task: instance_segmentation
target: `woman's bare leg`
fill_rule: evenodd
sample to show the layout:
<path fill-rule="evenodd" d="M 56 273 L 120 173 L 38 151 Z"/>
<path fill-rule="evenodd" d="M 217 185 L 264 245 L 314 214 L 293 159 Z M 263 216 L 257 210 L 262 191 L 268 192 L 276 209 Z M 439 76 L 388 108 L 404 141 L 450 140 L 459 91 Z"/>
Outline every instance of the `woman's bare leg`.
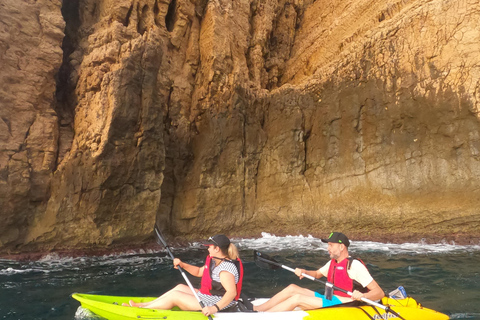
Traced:
<path fill-rule="evenodd" d="M 155 309 L 160 309 L 167 310 L 171 309 L 176 306 L 182 310 L 189 311 L 194 311 L 201 310 L 201 307 L 198 301 L 195 297 L 191 292 L 187 293 L 179 291 L 171 291 L 167 294 L 164 294 L 159 298 L 151 302 L 146 308 Z"/>
<path fill-rule="evenodd" d="M 149 305 L 153 304 L 158 300 L 159 300 L 175 291 L 192 294 L 191 290 L 188 286 L 183 284 L 180 284 L 168 291 L 162 295 L 158 298 L 152 301 L 143 303 L 136 303 L 132 300 L 129 301 L 130 306 L 146 308 L 149 308 Z"/>

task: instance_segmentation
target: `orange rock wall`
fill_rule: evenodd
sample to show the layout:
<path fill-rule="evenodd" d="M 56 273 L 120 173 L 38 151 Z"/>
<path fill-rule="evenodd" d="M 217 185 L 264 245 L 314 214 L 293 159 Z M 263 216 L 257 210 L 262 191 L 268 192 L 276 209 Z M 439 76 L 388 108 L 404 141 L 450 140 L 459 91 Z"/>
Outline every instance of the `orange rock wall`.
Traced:
<path fill-rule="evenodd" d="M 6 251 L 104 247 L 109 245 L 142 243 L 150 235 L 155 221 L 172 235 L 193 238 L 219 232 L 237 236 L 255 235 L 262 231 L 277 233 L 325 234 L 338 229 L 358 238 L 422 237 L 475 239 L 479 237 L 480 143 L 479 107 L 480 77 L 480 6 L 476 1 L 377 0 L 343 1 L 173 0 L 122 0 L 22 1 L 2 0 L 0 7 L 0 65 L 1 114 L 0 129 L 0 204 L 5 222 L 0 227 L 0 246 Z"/>

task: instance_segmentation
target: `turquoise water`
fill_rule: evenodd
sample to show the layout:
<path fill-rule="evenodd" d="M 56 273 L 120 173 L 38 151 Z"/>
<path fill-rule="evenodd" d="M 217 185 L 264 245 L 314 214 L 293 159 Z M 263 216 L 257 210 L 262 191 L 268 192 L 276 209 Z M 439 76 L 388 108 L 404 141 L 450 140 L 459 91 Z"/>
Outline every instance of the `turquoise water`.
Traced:
<path fill-rule="evenodd" d="M 70 295 L 75 292 L 114 295 L 143 296 L 157 296 L 169 289 L 176 283 L 184 283 L 181 274 L 171 266 L 171 262 L 164 251 L 136 252 L 98 257 L 60 258 L 54 255 L 48 256 L 39 261 L 22 263 L 9 260 L 0 260 L 0 319 L 52 319 L 87 320 L 96 318 L 84 310 Z M 452 244 L 429 245 L 422 243 L 396 245 L 370 242 L 353 242 L 350 250 L 352 255 L 365 261 L 371 273 L 387 294 L 402 284 L 409 294 L 425 306 L 447 314 L 453 319 L 480 319 L 480 246 L 459 246 Z M 326 246 L 317 239 L 310 237 L 277 237 L 266 234 L 261 238 L 244 240 L 235 239 L 245 263 L 244 291 L 250 296 L 263 297 L 271 296 L 290 283 L 295 283 L 316 290 L 323 290 L 317 284 L 307 279 L 299 280 L 290 272 L 285 270 L 267 270 L 258 268 L 253 261 L 253 248 L 272 255 L 278 261 L 288 266 L 315 269 L 327 262 Z M 189 263 L 201 265 L 206 255 L 206 250 L 196 243 L 186 248 L 172 248 L 176 256 Z M 191 278 L 193 284 L 198 283 L 197 279 Z"/>

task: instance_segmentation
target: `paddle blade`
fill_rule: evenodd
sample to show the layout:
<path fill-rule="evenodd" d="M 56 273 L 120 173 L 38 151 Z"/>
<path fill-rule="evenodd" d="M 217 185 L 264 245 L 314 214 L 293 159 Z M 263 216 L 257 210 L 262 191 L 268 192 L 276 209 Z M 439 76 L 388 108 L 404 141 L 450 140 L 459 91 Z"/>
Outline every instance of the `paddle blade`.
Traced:
<path fill-rule="evenodd" d="M 267 269 L 271 269 L 273 270 L 281 268 L 281 265 L 272 258 L 269 256 L 256 250 L 254 250 L 254 260 L 256 265 L 261 268 Z"/>

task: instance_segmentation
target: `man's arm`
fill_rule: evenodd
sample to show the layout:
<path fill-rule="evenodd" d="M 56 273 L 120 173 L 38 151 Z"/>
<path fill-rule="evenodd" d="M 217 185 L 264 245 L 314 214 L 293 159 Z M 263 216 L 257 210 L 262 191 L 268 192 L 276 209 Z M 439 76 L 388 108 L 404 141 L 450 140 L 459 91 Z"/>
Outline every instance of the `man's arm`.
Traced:
<path fill-rule="evenodd" d="M 298 269 L 300 268 L 295 269 L 295 274 L 301 279 L 304 277 L 300 274 L 304 273 L 317 279 L 321 278 L 327 275 L 330 265 L 331 262 L 329 260 L 326 264 L 319 269 L 317 270 L 312 270 Z"/>
<path fill-rule="evenodd" d="M 303 277 L 302 273 L 313 277 L 318 279 L 324 276 L 320 271 L 320 269 L 318 270 L 309 270 L 296 268 L 295 271 L 295 273 L 301 280 Z"/>
<path fill-rule="evenodd" d="M 362 297 L 366 298 L 370 300 L 378 300 L 382 299 L 385 295 L 384 292 L 375 280 L 373 280 L 366 286 L 369 290 L 369 292 L 365 293 L 360 292 L 356 290 L 353 293 L 352 298 L 355 300 L 361 300 Z"/>
<path fill-rule="evenodd" d="M 358 260 L 353 260 L 351 267 L 349 271 L 349 275 L 363 286 L 367 288 L 370 292 L 364 293 L 355 290 L 352 296 L 353 300 L 359 300 L 363 297 L 372 300 L 378 300 L 384 297 L 384 292 L 378 284 L 373 278 L 370 274 L 366 266 Z"/>

